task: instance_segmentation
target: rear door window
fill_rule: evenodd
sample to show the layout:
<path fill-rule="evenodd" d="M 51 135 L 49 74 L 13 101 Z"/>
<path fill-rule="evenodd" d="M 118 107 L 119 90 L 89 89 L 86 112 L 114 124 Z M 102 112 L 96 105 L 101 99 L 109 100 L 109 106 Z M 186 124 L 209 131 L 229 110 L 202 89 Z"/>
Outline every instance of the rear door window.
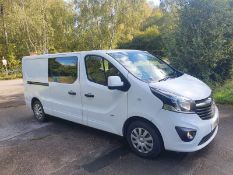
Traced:
<path fill-rule="evenodd" d="M 65 57 L 49 58 L 48 61 L 48 78 L 49 82 L 54 82 L 68 84 L 73 84 L 76 80 L 78 76 L 78 68 L 77 64 L 78 62 L 78 58 L 75 56 L 71 56 L 69 57 Z"/>

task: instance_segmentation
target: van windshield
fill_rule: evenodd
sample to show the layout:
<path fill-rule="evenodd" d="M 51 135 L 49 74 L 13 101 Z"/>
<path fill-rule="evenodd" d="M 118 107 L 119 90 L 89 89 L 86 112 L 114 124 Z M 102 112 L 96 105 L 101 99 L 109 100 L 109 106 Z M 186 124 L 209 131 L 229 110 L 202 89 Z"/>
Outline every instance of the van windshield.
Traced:
<path fill-rule="evenodd" d="M 179 72 L 172 68 L 167 64 L 161 60 L 150 54 L 146 52 L 140 51 L 123 51 L 119 52 L 115 52 L 109 53 L 108 54 L 115 59 L 120 63 L 131 73 L 136 77 L 141 80 L 149 83 L 151 82 L 164 81 L 170 78 L 174 78 L 178 76 Z"/>

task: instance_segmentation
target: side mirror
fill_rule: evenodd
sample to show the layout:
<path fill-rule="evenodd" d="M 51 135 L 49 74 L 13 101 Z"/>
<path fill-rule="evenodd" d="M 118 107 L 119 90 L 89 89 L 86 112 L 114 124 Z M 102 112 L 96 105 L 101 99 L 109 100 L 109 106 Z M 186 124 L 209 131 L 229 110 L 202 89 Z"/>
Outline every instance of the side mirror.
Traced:
<path fill-rule="evenodd" d="M 108 88 L 114 90 L 112 89 L 116 89 L 121 90 L 124 85 L 124 84 L 119 76 L 109 76 L 108 79 Z"/>

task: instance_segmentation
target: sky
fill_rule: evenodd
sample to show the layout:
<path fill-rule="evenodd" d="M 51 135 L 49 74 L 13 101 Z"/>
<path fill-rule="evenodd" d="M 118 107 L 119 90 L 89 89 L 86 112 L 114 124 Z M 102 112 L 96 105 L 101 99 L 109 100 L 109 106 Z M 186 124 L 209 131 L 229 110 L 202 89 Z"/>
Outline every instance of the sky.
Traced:
<path fill-rule="evenodd" d="M 155 6 L 159 6 L 160 2 L 160 0 L 147 0 L 148 2 L 152 2 Z"/>

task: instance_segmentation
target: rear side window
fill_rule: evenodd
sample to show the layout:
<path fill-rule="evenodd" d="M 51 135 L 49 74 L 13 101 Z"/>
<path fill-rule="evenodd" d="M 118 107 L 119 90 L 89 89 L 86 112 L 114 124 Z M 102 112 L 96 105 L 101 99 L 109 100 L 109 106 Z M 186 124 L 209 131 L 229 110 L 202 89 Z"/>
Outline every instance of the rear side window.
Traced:
<path fill-rule="evenodd" d="M 105 59 L 100 56 L 92 55 L 85 57 L 85 62 L 87 74 L 87 76 L 89 80 L 98 84 L 99 84 L 107 86 L 107 81 L 109 76 L 119 76 L 121 77 L 122 75 L 114 65 Z"/>
<path fill-rule="evenodd" d="M 77 66 L 78 59 L 76 56 L 73 56 L 69 57 L 65 57 L 49 58 L 48 61 L 48 76 L 49 82 L 54 82 L 67 84 L 71 84 L 75 82 L 78 76 L 77 71 L 78 73 Z"/>

